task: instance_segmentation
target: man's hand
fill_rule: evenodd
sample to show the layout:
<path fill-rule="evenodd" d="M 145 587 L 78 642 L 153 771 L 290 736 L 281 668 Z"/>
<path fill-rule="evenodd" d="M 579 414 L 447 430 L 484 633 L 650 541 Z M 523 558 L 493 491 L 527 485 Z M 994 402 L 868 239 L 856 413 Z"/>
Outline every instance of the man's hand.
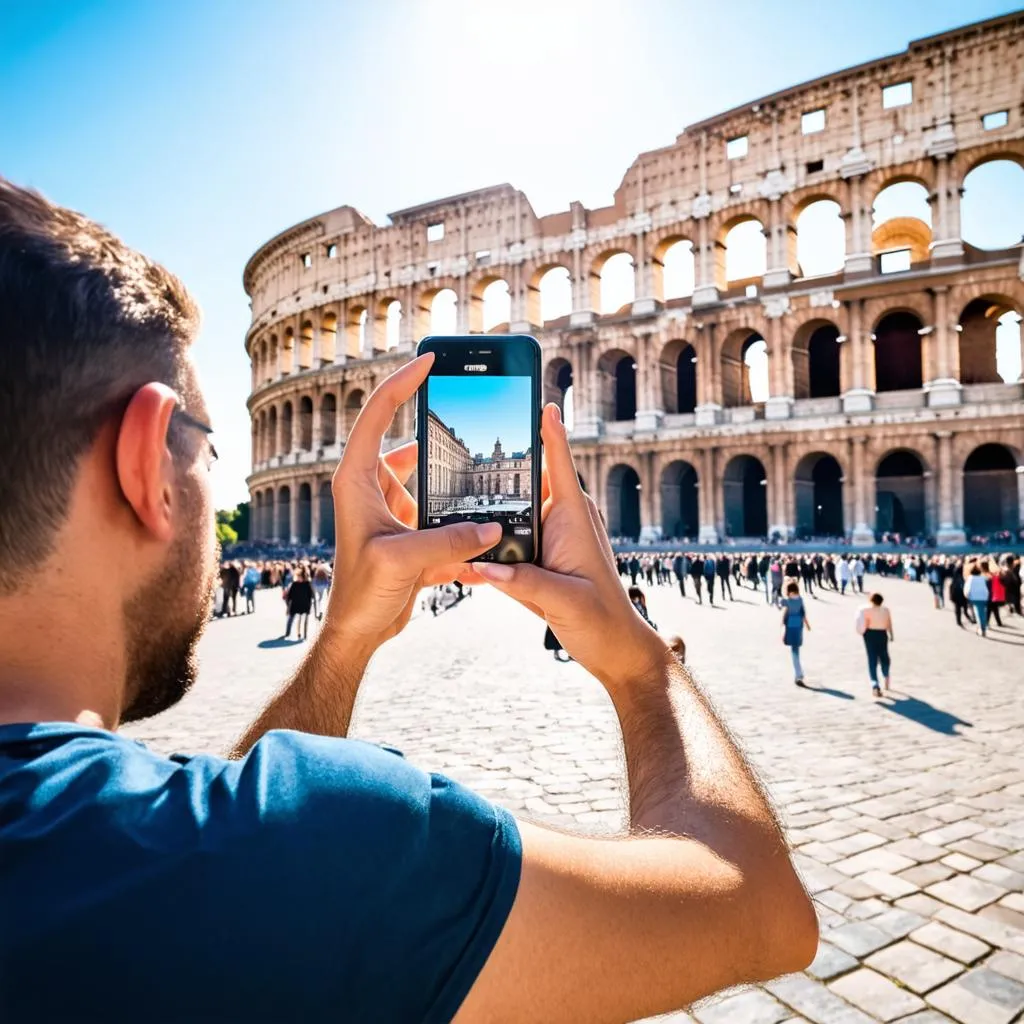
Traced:
<path fill-rule="evenodd" d="M 384 381 L 369 398 L 352 429 L 332 484 L 335 507 L 336 541 L 333 583 L 323 622 L 323 636 L 344 641 L 348 648 L 368 653 L 402 630 L 409 620 L 420 588 L 451 581 L 467 569 L 466 562 L 497 544 L 502 531 L 498 524 L 462 524 L 417 532 L 417 504 L 403 486 L 416 467 L 416 443 L 403 446 L 382 459 L 379 454 L 381 443 L 400 405 L 412 398 L 430 370 L 434 355 L 428 354 L 410 362 Z"/>
<path fill-rule="evenodd" d="M 545 464 L 542 495 L 543 565 L 491 563 L 474 563 L 472 568 L 477 575 L 530 608 L 548 623 L 568 653 L 608 687 L 660 668 L 671 654 L 668 646 L 633 608 L 617 576 L 613 553 L 597 509 L 591 498 L 582 491 L 558 408 L 549 404 L 543 412 L 541 432 L 544 446 Z"/>

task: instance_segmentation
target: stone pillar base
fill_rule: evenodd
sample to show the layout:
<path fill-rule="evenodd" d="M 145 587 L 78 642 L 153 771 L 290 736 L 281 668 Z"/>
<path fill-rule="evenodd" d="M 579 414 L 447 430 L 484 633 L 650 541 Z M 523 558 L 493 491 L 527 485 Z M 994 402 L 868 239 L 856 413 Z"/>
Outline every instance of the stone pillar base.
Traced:
<path fill-rule="evenodd" d="M 696 288 L 692 295 L 691 304 L 692 308 L 714 304 L 719 301 L 719 296 L 718 289 L 714 286 L 706 285 Z"/>
<path fill-rule="evenodd" d="M 722 407 L 716 404 L 708 404 L 706 405 L 698 405 L 695 409 L 695 425 L 700 426 L 714 426 L 721 422 Z"/>
<path fill-rule="evenodd" d="M 791 417 L 794 402 L 793 398 L 780 396 L 778 397 L 769 397 L 765 403 L 765 419 L 772 420 L 787 419 Z"/>
<path fill-rule="evenodd" d="M 662 538 L 662 531 L 660 527 L 656 526 L 642 526 L 639 539 L 641 543 L 651 543 L 660 541 Z"/>
<path fill-rule="evenodd" d="M 661 306 L 660 302 L 652 297 L 636 298 L 632 304 L 631 312 L 633 316 L 645 316 L 652 315 L 658 312 Z"/>
<path fill-rule="evenodd" d="M 592 323 L 595 315 L 593 310 L 575 310 L 570 313 L 570 318 L 569 323 L 571 327 L 586 326 Z"/>
<path fill-rule="evenodd" d="M 635 422 L 634 433 L 653 432 L 657 430 L 662 424 L 664 416 L 663 410 L 654 409 L 656 410 L 641 410 L 636 413 Z"/>
<path fill-rule="evenodd" d="M 868 389 L 852 389 L 842 394 L 842 405 L 844 413 L 871 412 L 873 407 L 874 392 Z"/>
<path fill-rule="evenodd" d="M 790 271 L 786 268 L 774 268 L 766 270 L 763 276 L 762 283 L 763 288 L 780 288 L 788 286 L 791 282 L 792 278 Z"/>
<path fill-rule="evenodd" d="M 960 405 L 962 401 L 962 387 L 959 381 L 951 378 L 945 378 L 926 382 L 924 388 L 927 398 L 927 406 L 932 407 L 943 407 Z"/>
<path fill-rule="evenodd" d="M 963 241 L 959 238 L 934 240 L 929 247 L 932 260 L 937 261 L 962 261 L 964 254 Z"/>
<path fill-rule="evenodd" d="M 844 274 L 848 276 L 854 276 L 874 273 L 874 262 L 871 253 L 853 253 L 846 256 L 844 264 Z"/>
<path fill-rule="evenodd" d="M 509 334 L 523 334 L 532 335 L 538 329 L 536 325 L 533 325 L 526 321 L 516 321 L 509 324 Z"/>
<path fill-rule="evenodd" d="M 967 541 L 965 530 L 949 525 L 944 525 L 939 528 L 936 535 L 936 543 L 940 546 L 945 546 L 964 545 Z"/>
<path fill-rule="evenodd" d="M 875 541 L 874 531 L 864 523 L 859 523 L 854 528 L 851 535 L 851 543 L 855 545 L 862 546 L 874 545 Z"/>
<path fill-rule="evenodd" d="M 719 536 L 717 530 L 714 526 L 701 526 L 699 529 L 698 542 L 701 544 L 709 544 L 714 545 L 719 543 Z"/>
<path fill-rule="evenodd" d="M 777 534 L 782 542 L 788 542 L 796 532 L 792 526 L 785 524 L 774 524 L 769 526 L 768 533 L 769 539 Z"/>
<path fill-rule="evenodd" d="M 601 421 L 595 418 L 583 418 L 581 417 L 576 419 L 571 434 L 572 439 L 576 440 L 595 439 L 600 438 L 602 431 L 602 426 Z"/>

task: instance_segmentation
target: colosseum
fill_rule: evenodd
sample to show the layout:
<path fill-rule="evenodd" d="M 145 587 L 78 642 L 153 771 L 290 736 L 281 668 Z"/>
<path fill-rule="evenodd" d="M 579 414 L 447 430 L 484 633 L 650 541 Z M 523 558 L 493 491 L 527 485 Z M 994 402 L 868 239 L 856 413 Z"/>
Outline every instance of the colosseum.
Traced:
<path fill-rule="evenodd" d="M 330 477 L 365 396 L 430 333 L 531 333 L 542 343 L 546 398 L 562 405 L 582 475 L 616 538 L 720 543 L 741 538 L 874 540 L 887 533 L 951 544 L 1020 530 L 1024 516 L 1024 406 L 1020 325 L 1024 302 L 1024 226 L 991 200 L 987 216 L 1008 238 L 1000 249 L 964 236 L 969 203 L 985 203 L 990 165 L 1016 176 L 1015 194 L 1024 195 L 1024 14 L 1016 13 L 912 42 L 904 52 L 831 74 L 690 125 L 670 145 L 637 156 L 606 207 L 537 215 L 524 194 L 506 183 L 392 213 L 383 227 L 346 205 L 291 227 L 260 247 L 243 271 L 253 315 L 245 346 L 251 361 L 252 472 L 249 478 L 254 539 L 300 544 L 334 541 Z M 395 444 L 413 435 L 414 413 L 400 412 L 387 443 Z"/>

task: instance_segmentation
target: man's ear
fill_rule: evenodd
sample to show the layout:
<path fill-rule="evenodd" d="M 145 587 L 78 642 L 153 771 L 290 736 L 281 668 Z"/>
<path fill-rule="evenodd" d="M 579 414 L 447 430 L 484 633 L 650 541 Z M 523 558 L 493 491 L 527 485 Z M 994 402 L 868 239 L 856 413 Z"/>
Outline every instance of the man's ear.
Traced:
<path fill-rule="evenodd" d="M 167 438 L 171 417 L 178 403 L 176 393 L 165 385 L 153 382 L 140 387 L 133 395 L 122 418 L 116 446 L 116 470 L 122 493 L 142 525 L 156 539 L 167 543 L 173 535 L 175 469 Z"/>

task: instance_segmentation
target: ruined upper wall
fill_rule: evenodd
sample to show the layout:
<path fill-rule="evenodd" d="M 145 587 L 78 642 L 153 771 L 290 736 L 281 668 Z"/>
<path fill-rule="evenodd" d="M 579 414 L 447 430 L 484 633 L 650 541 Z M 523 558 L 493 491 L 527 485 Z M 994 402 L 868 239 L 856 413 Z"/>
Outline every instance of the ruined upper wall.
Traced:
<path fill-rule="evenodd" d="M 836 181 L 985 145 L 993 134 L 983 131 L 982 117 L 991 111 L 1008 110 L 1009 124 L 996 134 L 1002 141 L 1024 137 L 1022 91 L 1024 80 L 1024 11 L 913 42 L 905 52 L 837 72 L 769 96 L 687 127 L 670 146 L 640 154 L 626 173 L 610 206 L 591 211 L 574 202 L 569 210 L 538 219 L 525 194 L 506 184 L 431 202 L 392 214 L 388 226 L 377 226 L 352 207 L 341 207 L 288 229 L 255 252 L 244 270 L 244 286 L 251 297 L 254 330 L 313 303 L 364 295 L 403 297 L 402 288 L 427 279 L 461 277 L 481 266 L 502 267 L 528 260 L 569 263 L 566 251 L 717 211 L 744 210 L 753 199 L 773 199 L 798 190 L 833 192 Z M 910 82 L 914 99 L 907 105 L 884 109 L 882 89 L 903 82 Z M 808 135 L 802 129 L 803 114 L 824 110 L 825 129 Z M 727 159 L 728 140 L 746 137 L 746 156 Z M 443 223 L 443 239 L 428 240 L 428 227 Z"/>

